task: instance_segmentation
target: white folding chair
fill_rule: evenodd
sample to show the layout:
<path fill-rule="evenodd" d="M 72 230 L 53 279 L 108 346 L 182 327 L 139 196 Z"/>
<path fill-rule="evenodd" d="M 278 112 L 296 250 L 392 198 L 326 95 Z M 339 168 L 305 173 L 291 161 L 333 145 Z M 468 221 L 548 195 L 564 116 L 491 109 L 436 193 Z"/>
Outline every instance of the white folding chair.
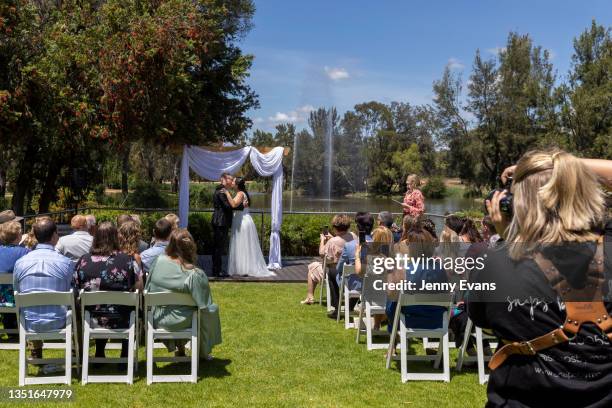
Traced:
<path fill-rule="evenodd" d="M 147 360 L 147 385 L 152 384 L 154 382 L 188 382 L 197 383 L 198 377 L 198 365 L 199 325 L 200 311 L 190 294 L 171 292 L 163 292 L 151 293 L 144 291 L 145 309 L 145 313 L 147 324 L 147 342 L 146 346 Z M 154 327 L 153 314 L 151 308 L 160 306 L 189 306 L 193 307 L 192 320 L 191 328 L 179 331 L 170 331 Z M 155 340 L 182 340 L 190 340 L 191 357 L 154 357 L 153 353 L 155 346 Z M 191 362 L 191 375 L 153 375 L 154 362 L 188 362 Z"/>
<path fill-rule="evenodd" d="M 449 313 L 452 298 L 452 294 L 410 294 L 400 293 L 395 314 L 391 339 L 396 339 L 399 330 L 400 344 L 400 355 L 401 379 L 403 383 L 412 380 L 450 381 L 450 370 L 448 329 Z M 442 320 L 442 327 L 435 329 L 420 329 L 407 327 L 401 311 L 402 306 L 418 306 L 440 306 L 446 308 Z M 424 338 L 424 337 L 440 339 L 440 344 L 437 355 L 408 355 L 409 342 L 410 338 Z M 441 373 L 420 373 L 408 372 L 408 361 L 435 361 L 434 368 L 438 369 L 441 359 L 443 363 L 443 369 Z M 395 341 L 391 341 L 388 349 L 386 367 L 390 369 L 390 363 L 396 348 Z"/>
<path fill-rule="evenodd" d="M 361 294 L 359 291 L 348 289 L 348 281 L 350 276 L 355 274 L 355 269 L 354 265 L 343 264 L 343 269 L 342 276 L 339 288 L 339 294 L 337 320 L 339 323 L 342 311 L 344 311 L 345 319 L 345 329 L 355 328 L 355 324 L 350 321 L 350 316 L 357 316 L 358 314 L 352 310 L 350 310 L 350 299 L 360 298 Z"/>
<path fill-rule="evenodd" d="M 331 291 L 330 287 L 327 273 L 328 271 L 328 267 L 332 267 L 328 261 L 326 256 L 322 256 L 322 266 L 323 276 L 322 280 L 319 284 L 320 287 L 319 292 L 319 305 L 323 305 L 323 290 L 327 291 L 326 292 L 326 310 L 329 312 L 335 309 L 331 302 Z"/>
<path fill-rule="evenodd" d="M 368 264 L 363 281 L 361 295 L 361 303 L 357 326 L 356 343 L 360 342 L 361 335 L 365 333 L 366 339 L 367 350 L 383 349 L 389 347 L 389 342 L 377 343 L 373 341 L 374 336 L 383 336 L 388 338 L 389 334 L 386 330 L 374 330 L 372 320 L 375 315 L 386 315 L 386 310 L 387 294 L 385 290 L 376 290 L 374 287 L 374 282 L 383 278 L 384 275 L 378 275 L 373 272 L 373 261 L 374 257 L 368 256 Z"/>
<path fill-rule="evenodd" d="M 123 382 L 133 385 L 134 373 L 137 369 L 138 357 L 138 320 L 139 292 L 118 292 L 106 291 L 86 292 L 81 290 L 80 295 L 81 313 L 83 325 L 83 355 L 82 384 L 93 383 L 104 383 Z M 85 307 L 101 304 L 120 305 L 135 308 L 130 312 L 129 327 L 125 328 L 112 329 L 93 327 L 90 313 Z M 89 342 L 96 339 L 128 340 L 128 356 L 117 358 L 99 357 L 89 358 Z M 106 364 L 117 363 L 127 363 L 127 375 L 89 375 L 89 362 Z"/>
<path fill-rule="evenodd" d="M 38 384 L 52 384 L 61 383 L 70 385 L 71 381 L 73 357 L 72 350 L 74 345 L 76 360 L 77 372 L 79 372 L 79 366 L 78 362 L 79 350 L 76 332 L 76 319 L 73 292 L 41 292 L 19 293 L 15 292 L 16 306 L 19 310 L 19 332 L 20 336 L 19 351 L 19 386 Z M 22 309 L 26 307 L 33 307 L 35 306 L 62 306 L 66 308 L 66 324 L 63 329 L 41 332 L 27 331 L 25 327 L 25 319 Z M 62 343 L 52 343 L 57 347 L 65 348 L 65 359 L 42 358 L 38 359 L 28 359 L 26 355 L 26 343 L 33 340 L 45 341 L 54 340 L 62 340 Z M 27 377 L 27 364 L 65 364 L 65 375 L 61 376 L 37 377 Z"/>
<path fill-rule="evenodd" d="M 13 285 L 13 275 L 10 273 L 0 273 L 0 285 Z M 5 314 L 16 314 L 16 321 L 20 320 L 19 319 L 18 308 L 15 306 L 12 307 L 8 306 L 2 306 L 0 309 L 0 313 Z M 12 342 L 0 342 L 0 350 L 19 350 L 19 342 L 14 343 Z M 8 329 L 4 328 L 0 330 L 0 336 L 7 334 L 19 334 L 19 328 L 12 329 Z"/>
<path fill-rule="evenodd" d="M 489 340 L 490 347 L 497 348 L 497 343 L 495 337 L 483 333 L 483 330 L 479 327 L 475 326 L 472 321 L 468 317 L 462 345 L 459 351 L 456 367 L 457 371 L 461 373 L 464 362 L 477 362 L 479 381 L 481 385 L 487 383 L 490 375 L 486 373 L 485 362 L 489 361 L 492 356 L 484 354 L 484 344 L 483 340 Z M 468 347 L 470 337 L 474 337 L 475 339 L 476 356 L 471 356 L 467 355 L 467 345 Z"/>

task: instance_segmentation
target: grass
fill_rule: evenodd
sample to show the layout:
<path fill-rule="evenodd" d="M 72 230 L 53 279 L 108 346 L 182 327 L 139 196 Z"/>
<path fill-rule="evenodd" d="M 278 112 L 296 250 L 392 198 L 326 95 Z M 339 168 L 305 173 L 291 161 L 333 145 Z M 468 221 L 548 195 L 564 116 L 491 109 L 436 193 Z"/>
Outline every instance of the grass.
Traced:
<path fill-rule="evenodd" d="M 479 386 L 476 372 L 457 373 L 453 370 L 456 352 L 451 357 L 452 378 L 450 383 L 434 382 L 419 382 L 401 383 L 399 369 L 385 370 L 382 350 L 368 352 L 363 344 L 355 344 L 355 330 L 345 330 L 343 326 L 325 317 L 324 309 L 318 305 L 304 306 L 298 302 L 305 294 L 304 284 L 228 283 L 212 283 L 214 301 L 220 305 L 224 342 L 214 350 L 215 360 L 201 363 L 199 383 L 195 384 L 155 384 L 147 387 L 145 378 L 144 349 L 140 349 L 140 371 L 134 385 L 114 384 L 90 384 L 83 386 L 74 379 L 73 386 L 76 397 L 75 406 L 101 407 L 241 407 L 245 406 L 286 407 L 401 406 L 424 407 L 470 407 L 483 406 L 486 398 L 485 386 Z M 0 386 L 16 386 L 18 370 L 16 351 L 1 351 Z M 35 406 L 62 406 L 58 404 L 39 404 Z"/>

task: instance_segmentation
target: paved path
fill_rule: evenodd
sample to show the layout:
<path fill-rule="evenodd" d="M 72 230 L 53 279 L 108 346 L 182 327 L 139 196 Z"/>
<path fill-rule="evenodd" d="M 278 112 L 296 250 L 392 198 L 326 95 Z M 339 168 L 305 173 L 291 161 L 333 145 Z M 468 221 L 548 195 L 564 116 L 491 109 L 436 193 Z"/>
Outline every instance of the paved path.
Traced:
<path fill-rule="evenodd" d="M 318 259 L 314 257 L 283 257 L 283 268 L 276 272 L 276 277 L 257 278 L 245 276 L 233 277 L 221 279 L 224 281 L 239 282 L 274 282 L 278 283 L 297 282 L 307 282 L 307 265 L 312 262 Z M 209 255 L 200 255 L 198 261 L 199 265 L 207 274 L 210 278 L 211 281 L 220 280 L 211 276 L 212 266 L 212 257 Z M 224 263 L 226 263 L 227 259 L 224 259 Z"/>

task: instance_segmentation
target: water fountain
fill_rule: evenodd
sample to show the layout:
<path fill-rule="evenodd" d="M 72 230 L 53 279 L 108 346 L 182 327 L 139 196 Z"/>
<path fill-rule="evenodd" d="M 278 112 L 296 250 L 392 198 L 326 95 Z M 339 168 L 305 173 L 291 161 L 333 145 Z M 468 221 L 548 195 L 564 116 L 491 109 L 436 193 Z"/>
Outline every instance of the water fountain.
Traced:
<path fill-rule="evenodd" d="M 326 147 L 326 169 L 327 175 L 326 186 L 326 195 L 328 207 L 327 210 L 331 211 L 332 178 L 333 166 L 332 168 L 333 150 L 333 109 L 329 108 L 327 112 L 327 117 L 325 141 Z"/>
<path fill-rule="evenodd" d="M 293 148 L 292 157 L 291 173 L 290 192 L 290 211 L 293 211 L 293 204 L 294 186 L 294 182 L 295 168 L 297 156 L 297 152 L 298 142 L 297 144 L 298 136 L 298 132 L 294 132 Z"/>

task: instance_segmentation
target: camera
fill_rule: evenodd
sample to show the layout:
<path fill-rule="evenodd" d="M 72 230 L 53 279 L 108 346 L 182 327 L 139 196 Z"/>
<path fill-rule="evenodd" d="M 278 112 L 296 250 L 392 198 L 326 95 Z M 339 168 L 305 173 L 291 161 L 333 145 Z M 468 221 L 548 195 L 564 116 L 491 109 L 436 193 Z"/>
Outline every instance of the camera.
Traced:
<path fill-rule="evenodd" d="M 486 200 L 492 200 L 494 194 L 498 191 L 502 191 L 506 190 L 506 196 L 501 199 L 499 203 L 500 211 L 509 217 L 512 217 L 513 213 L 513 194 L 511 193 L 512 177 L 508 177 L 506 183 L 502 185 L 502 187 L 490 191 L 487 195 L 485 199 L 486 204 Z M 487 209 L 485 204 L 485 213 L 488 213 Z"/>

